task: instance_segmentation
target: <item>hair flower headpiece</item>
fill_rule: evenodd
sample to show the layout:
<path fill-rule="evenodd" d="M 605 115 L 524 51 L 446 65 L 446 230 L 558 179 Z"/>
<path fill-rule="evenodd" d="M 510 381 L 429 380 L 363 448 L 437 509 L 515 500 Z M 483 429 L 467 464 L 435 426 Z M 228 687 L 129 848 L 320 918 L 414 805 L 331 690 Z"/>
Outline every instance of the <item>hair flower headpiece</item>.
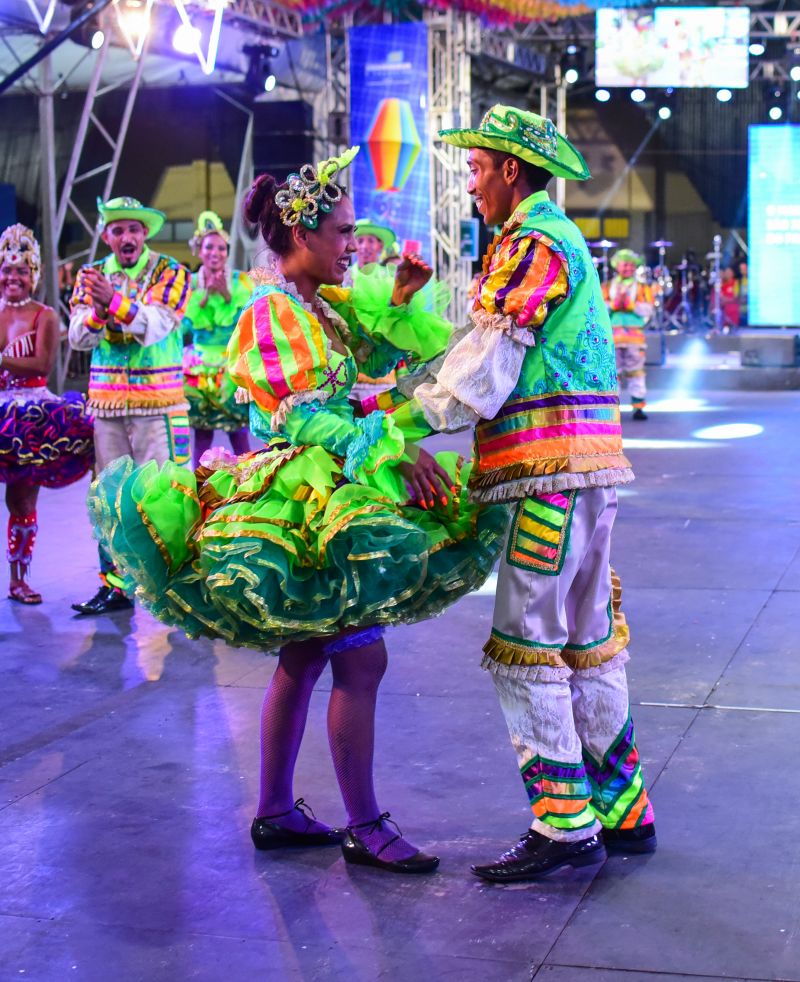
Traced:
<path fill-rule="evenodd" d="M 319 212 L 329 213 L 342 197 L 341 190 L 334 180 L 337 174 L 351 163 L 361 148 L 356 146 L 348 149 L 342 155 L 325 160 L 316 165 L 304 164 L 297 173 L 290 174 L 287 180 L 287 186 L 276 193 L 275 201 L 280 210 L 281 221 L 291 228 L 300 222 L 310 229 L 316 229 L 319 221 Z"/>

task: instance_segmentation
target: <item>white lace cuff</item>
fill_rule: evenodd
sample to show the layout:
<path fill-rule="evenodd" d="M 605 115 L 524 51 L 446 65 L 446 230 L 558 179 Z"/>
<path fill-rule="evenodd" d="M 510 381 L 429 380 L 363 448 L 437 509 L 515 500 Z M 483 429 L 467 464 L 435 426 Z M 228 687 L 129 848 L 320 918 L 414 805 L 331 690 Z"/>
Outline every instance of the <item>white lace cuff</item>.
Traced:
<path fill-rule="evenodd" d="M 459 341 L 448 353 L 433 386 L 421 385 L 415 393 L 429 422 L 446 411 L 451 421 L 444 429 L 462 428 L 466 425 L 472 425 L 479 419 L 493 419 L 517 384 L 527 347 L 517 340 L 514 333 L 520 331 L 511 320 L 493 315 L 488 319 L 480 316 L 474 328 Z M 446 395 L 473 412 L 471 417 L 459 409 L 446 404 Z"/>
<path fill-rule="evenodd" d="M 285 423 L 290 413 L 296 406 L 313 402 L 326 403 L 331 394 L 329 390 L 317 389 L 313 390 L 305 390 L 283 398 L 272 415 L 270 425 L 273 432 L 277 432 Z"/>
<path fill-rule="evenodd" d="M 512 340 L 525 347 L 532 347 L 536 345 L 536 336 L 534 331 L 527 328 L 519 327 L 511 317 L 498 313 L 491 314 L 481 308 L 471 312 L 471 319 L 476 327 L 486 330 L 500 331 Z"/>

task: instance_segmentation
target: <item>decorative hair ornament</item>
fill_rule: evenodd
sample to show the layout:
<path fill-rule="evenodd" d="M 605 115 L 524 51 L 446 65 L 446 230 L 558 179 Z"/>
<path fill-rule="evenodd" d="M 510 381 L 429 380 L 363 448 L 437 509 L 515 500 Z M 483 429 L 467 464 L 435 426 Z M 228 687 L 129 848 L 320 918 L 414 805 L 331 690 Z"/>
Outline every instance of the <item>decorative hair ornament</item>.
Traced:
<path fill-rule="evenodd" d="M 189 245 L 193 255 L 197 255 L 204 239 L 211 234 L 219 235 L 228 245 L 229 241 L 229 235 L 225 230 L 221 219 L 214 211 L 204 211 L 199 216 L 197 220 L 197 225 L 192 237 L 189 241 Z"/>
<path fill-rule="evenodd" d="M 301 167 L 299 173 L 291 173 L 286 181 L 287 186 L 276 193 L 275 198 L 283 224 L 292 227 L 300 223 L 311 229 L 317 229 L 319 218 L 319 212 L 329 213 L 342 198 L 342 191 L 334 180 L 337 174 L 351 163 L 359 151 L 360 146 L 354 146 L 345 151 L 342 155 L 330 158 L 316 165 L 306 164 Z"/>
<path fill-rule="evenodd" d="M 41 259 L 40 248 L 32 230 L 18 223 L 6 228 L 0 237 L 0 265 L 7 263 L 14 265 L 24 263 L 28 265 L 32 278 L 32 294 L 36 289 L 41 275 Z"/>

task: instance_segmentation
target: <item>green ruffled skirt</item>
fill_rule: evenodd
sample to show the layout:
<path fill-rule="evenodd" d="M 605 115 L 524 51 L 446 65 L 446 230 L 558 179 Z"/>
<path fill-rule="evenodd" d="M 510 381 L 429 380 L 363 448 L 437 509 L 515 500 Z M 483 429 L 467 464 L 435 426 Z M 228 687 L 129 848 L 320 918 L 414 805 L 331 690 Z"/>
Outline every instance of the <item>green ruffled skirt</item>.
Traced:
<path fill-rule="evenodd" d="M 189 423 L 192 428 L 233 432 L 248 426 L 249 405 L 235 402 L 236 387 L 227 370 L 224 347 L 214 346 L 188 345 L 184 350 L 183 362 L 184 378 L 184 393 L 189 405 Z"/>
<path fill-rule="evenodd" d="M 297 448 L 276 439 L 266 449 L 237 459 L 221 452 L 214 465 L 193 472 L 169 462 L 159 469 L 154 461 L 138 468 L 128 456 L 113 462 L 92 486 L 89 503 L 96 534 L 126 578 L 137 598 L 161 620 L 195 636 L 219 637 L 234 645 L 271 649 L 285 642 L 338 633 L 342 628 L 416 622 L 439 614 L 459 598 L 480 586 L 492 569 L 505 533 L 508 513 L 503 505 L 479 506 L 467 502 L 466 487 L 470 469 L 453 452 L 436 455 L 453 480 L 457 494 L 428 511 L 400 504 L 405 494 L 399 473 L 379 489 L 347 482 L 341 471 L 342 461 L 318 446 Z"/>

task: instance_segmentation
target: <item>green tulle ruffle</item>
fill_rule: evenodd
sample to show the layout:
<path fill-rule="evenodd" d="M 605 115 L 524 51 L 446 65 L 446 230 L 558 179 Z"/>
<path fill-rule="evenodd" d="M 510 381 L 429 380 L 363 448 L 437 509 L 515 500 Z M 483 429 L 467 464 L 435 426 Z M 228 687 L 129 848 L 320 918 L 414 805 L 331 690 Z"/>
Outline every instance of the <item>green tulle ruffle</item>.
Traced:
<path fill-rule="evenodd" d="M 237 403 L 235 399 L 236 386 L 227 370 L 224 347 L 197 345 L 187 346 L 184 352 L 184 393 L 189 406 L 189 424 L 194 428 L 232 432 L 248 426 L 249 405 Z"/>
<path fill-rule="evenodd" d="M 503 506 L 478 506 L 468 503 L 465 490 L 469 471 L 452 452 L 436 456 L 460 490 L 451 502 L 428 511 L 402 505 L 382 490 L 343 480 L 342 461 L 319 447 L 298 448 L 276 441 L 266 450 L 241 458 L 221 459 L 213 473 L 202 467 L 195 474 L 168 461 L 159 471 L 154 462 L 138 468 L 129 457 L 114 461 L 91 487 L 89 506 L 96 534 L 127 578 L 127 584 L 156 617 L 194 636 L 220 637 L 232 644 L 273 650 L 285 641 L 336 633 L 344 627 L 414 622 L 439 614 L 455 600 L 478 587 L 490 573 L 502 542 L 508 514 Z"/>

